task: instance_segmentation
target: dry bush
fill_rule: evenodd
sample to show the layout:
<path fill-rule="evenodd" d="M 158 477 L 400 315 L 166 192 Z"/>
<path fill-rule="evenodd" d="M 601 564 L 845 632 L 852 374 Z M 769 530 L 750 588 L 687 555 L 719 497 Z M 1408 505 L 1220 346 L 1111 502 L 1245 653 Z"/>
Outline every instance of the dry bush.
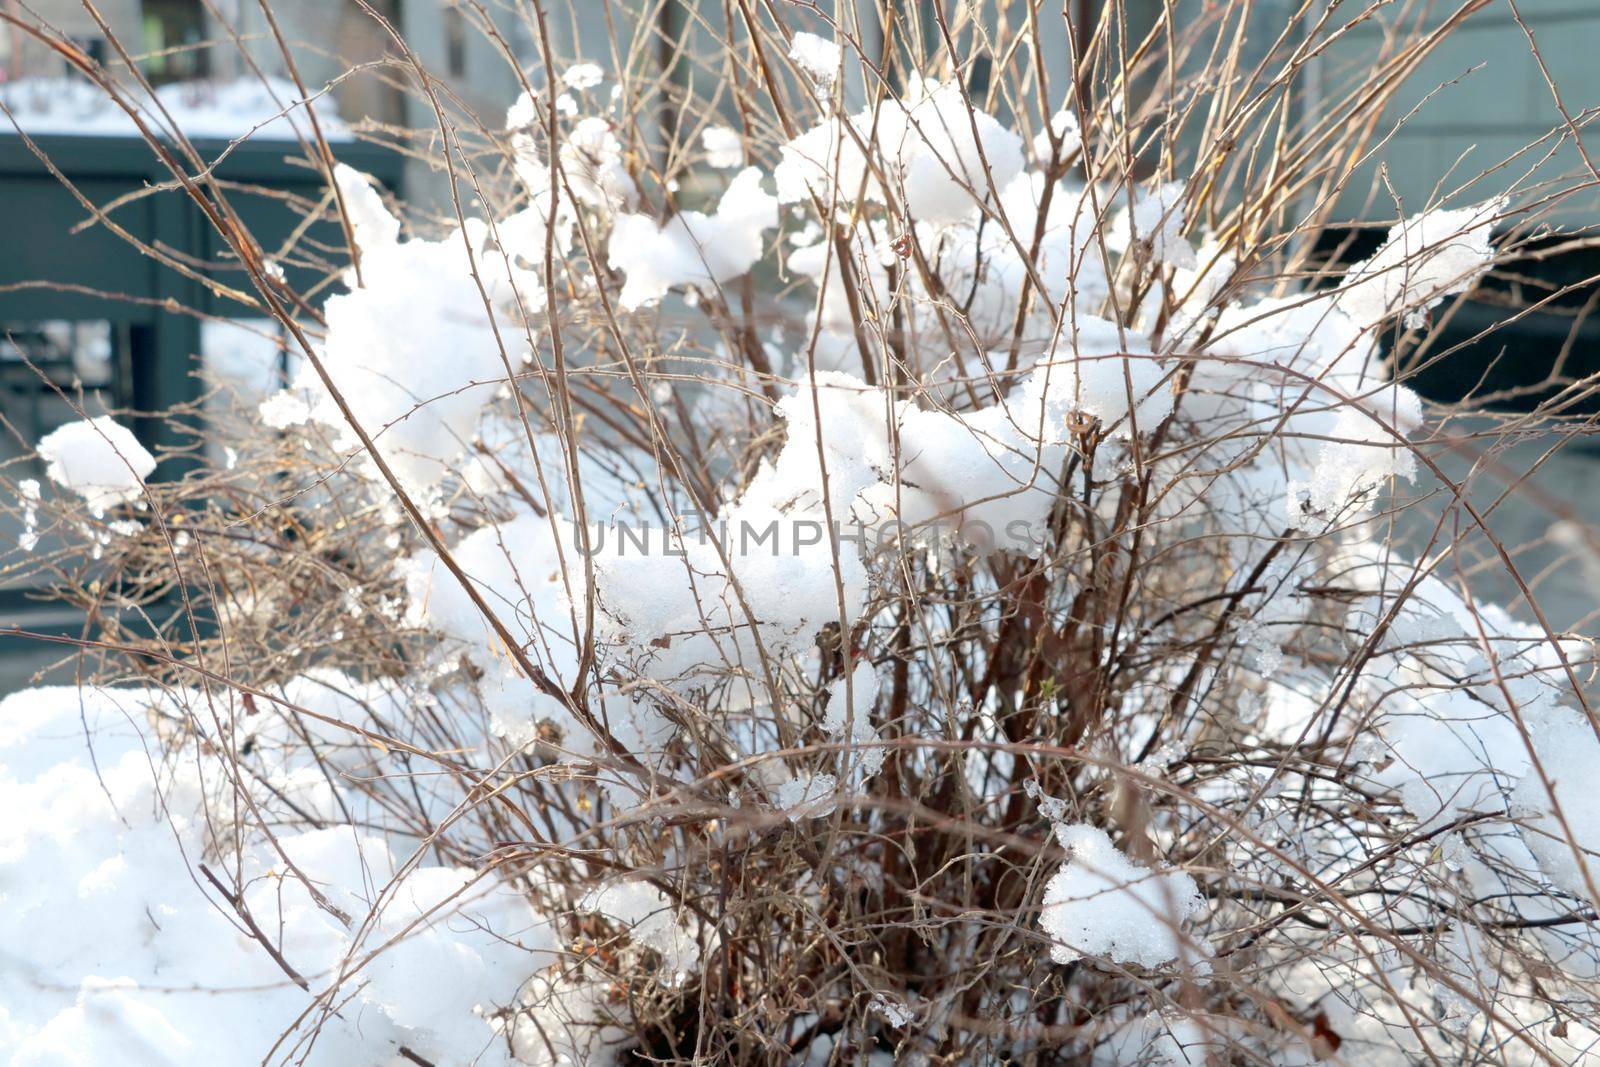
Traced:
<path fill-rule="evenodd" d="M 837 23 L 820 7 L 739 3 L 606 8 L 609 39 L 562 57 L 553 34 L 577 9 L 460 7 L 528 94 L 505 121 L 471 113 L 401 40 L 374 72 L 423 103 L 430 129 L 361 131 L 426 160 L 453 190 L 440 219 L 384 201 L 308 123 L 302 149 L 351 248 L 260 248 L 199 150 L 149 116 L 143 133 L 211 221 L 254 286 L 245 320 L 272 319 L 297 376 L 266 402 L 226 381 L 176 421 L 192 465 L 102 513 L 60 488 L 26 504 L 49 543 L 4 564 L 88 613 L 72 649 L 85 685 L 136 684 L 156 781 L 199 773 L 181 881 L 277 969 L 291 1011 L 239 1041 L 238 1062 L 571 1062 L 1574 1063 L 1594 1054 L 1597 802 L 1582 786 L 1600 729 L 1587 704 L 1588 643 L 1548 624 L 1522 552 L 1492 532 L 1503 499 L 1541 508 L 1522 445 L 1547 454 L 1587 431 L 1591 383 L 1555 372 L 1528 412 L 1495 394 L 1424 408 L 1405 382 L 1452 357 L 1445 330 L 1485 271 L 1522 310 L 1557 307 L 1582 285 L 1541 291 L 1530 264 L 1587 240 L 1560 226 L 1567 204 L 1600 180 L 1591 164 L 1560 180 L 1534 165 L 1581 133 L 1589 111 L 1566 112 L 1549 137 L 1471 181 L 1446 174 L 1432 203 L 1399 204 L 1373 167 L 1405 76 L 1485 3 L 1436 12 L 1306 4 L 1264 37 L 1244 0 L 1173 10 L 1140 29 L 1120 4 L 857 8 Z M 407 879 L 436 866 L 471 872 L 457 893 L 419 910 L 421 928 L 485 886 L 527 902 L 491 959 L 514 994 L 447 1022 L 419 1021 L 404 998 L 362 983 L 413 931 L 372 933 Z M 334 826 L 386 841 L 394 863 L 341 906 L 292 843 Z M 1396 228 L 1385 252 L 1353 269 L 1336 227 L 1354 190 Z M 133 68 L 100 68 L 27 17 L 4 16 L 134 110 Z M 253 914 L 299 882 L 327 929 L 328 960 L 290 936 L 298 919 Z M 1392 30 L 1356 70 L 1329 63 L 1352 25 L 1380 17 Z M 399 963 L 402 984 L 430 988 L 436 943 Z M 1594 557 L 1594 533 L 1567 516 L 1568 565 Z M 314 293 L 285 285 L 279 262 L 325 273 Z M 1515 619 L 1473 592 L 1496 580 L 1516 593 Z M 534 60 L 519 67 L 508 40 L 520 19 Z M 794 42 L 797 31 L 836 40 L 839 56 Z M 740 535 L 776 522 L 778 550 Z M 147 994 L 181 1032 L 190 1017 Z"/>

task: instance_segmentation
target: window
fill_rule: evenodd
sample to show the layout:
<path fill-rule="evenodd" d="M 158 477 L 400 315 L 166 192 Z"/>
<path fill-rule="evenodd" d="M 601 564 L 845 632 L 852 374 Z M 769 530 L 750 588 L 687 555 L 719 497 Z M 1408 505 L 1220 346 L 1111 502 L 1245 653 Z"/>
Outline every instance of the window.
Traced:
<path fill-rule="evenodd" d="M 74 403 L 92 417 L 129 403 L 125 362 L 129 346 L 126 330 L 103 320 L 0 322 L 0 413 L 24 440 L 34 443 L 57 427 L 80 417 L 74 410 Z M 9 433 L 0 442 L 0 462 L 16 459 L 18 445 Z"/>
<path fill-rule="evenodd" d="M 453 6 L 444 11 L 447 52 L 447 68 L 449 76 L 458 78 L 464 76 L 466 67 L 466 20 L 460 9 Z"/>
<path fill-rule="evenodd" d="M 200 0 L 144 0 L 142 7 L 142 24 L 144 55 L 142 66 L 146 75 L 154 85 L 206 77 L 209 73 L 209 54 L 206 44 L 204 7 Z"/>
<path fill-rule="evenodd" d="M 390 36 L 382 27 L 382 21 L 399 29 L 404 27 L 400 0 L 366 0 L 364 5 L 351 0 L 343 0 L 334 33 L 332 51 L 352 74 L 340 80 L 334 91 L 341 115 L 353 120 L 370 119 L 390 125 L 405 122 L 406 100 L 395 70 L 409 70 L 407 65 L 395 65 L 396 53 Z"/>
<path fill-rule="evenodd" d="M 969 95 L 978 100 L 983 100 L 989 92 L 993 65 L 990 56 L 983 53 L 972 57 L 968 67 L 967 81 Z"/>

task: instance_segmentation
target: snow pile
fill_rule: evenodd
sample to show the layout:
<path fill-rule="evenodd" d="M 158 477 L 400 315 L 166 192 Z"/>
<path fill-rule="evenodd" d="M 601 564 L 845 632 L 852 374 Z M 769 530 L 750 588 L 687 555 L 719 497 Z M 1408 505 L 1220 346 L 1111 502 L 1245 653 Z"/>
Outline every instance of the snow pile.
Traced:
<path fill-rule="evenodd" d="M 585 514 L 590 521 L 606 521 L 637 514 L 644 501 L 645 477 L 656 472 L 654 458 L 634 450 L 581 449 L 578 454 L 578 470 L 570 477 L 566 467 L 568 451 L 558 434 L 536 431 L 531 435 L 520 419 L 492 411 L 480 421 L 470 457 L 462 469 L 462 481 L 486 501 L 513 512 L 526 507 L 527 497 L 548 498 L 551 507 L 561 516 L 577 519 L 578 509 L 574 503 L 574 488 L 580 489 Z"/>
<path fill-rule="evenodd" d="M 947 302 L 935 296 L 920 270 L 901 271 L 891 287 L 889 271 L 903 261 L 894 249 L 893 228 L 877 220 L 858 220 L 848 250 L 857 274 L 858 301 L 869 310 L 900 301 L 911 355 L 926 354 L 924 370 L 949 376 L 972 375 L 1003 368 L 1011 360 L 1008 350 L 1016 335 L 1019 305 L 1026 296 L 1018 364 L 1025 367 L 1048 345 L 1047 338 L 1068 326 L 1058 315 L 1069 302 L 1082 320 L 1109 292 L 1091 197 L 1058 183 L 1049 186 L 1038 174 L 1019 173 L 1003 189 L 996 207 L 1011 230 L 977 214 L 969 196 L 964 217 L 958 223 L 918 223 L 910 233 L 935 280 L 932 289 L 963 294 L 964 322 L 954 324 Z M 825 329 L 819 348 L 819 364 L 839 369 L 859 366 L 855 321 L 834 243 L 822 241 L 803 245 L 787 257 L 790 269 L 810 277 L 819 287 L 818 312 Z M 780 164 L 777 178 L 782 189 L 784 165 Z M 1037 243 L 1032 235 L 1043 214 Z"/>
<path fill-rule="evenodd" d="M 1053 357 L 1039 363 L 1022 389 L 1029 415 L 1033 404 L 1041 405 L 1041 424 L 1049 429 L 1057 443 L 1066 439 L 1067 413 L 1079 412 L 1098 421 L 1104 429 L 1124 437 L 1152 431 L 1171 413 L 1174 400 L 1166 367 L 1156 358 L 1143 338 L 1108 321 L 1085 316 L 1063 324 Z"/>
<path fill-rule="evenodd" d="M 138 441 L 131 432 L 108 415 L 67 424 L 53 431 L 38 442 L 37 454 L 47 462 L 47 475 L 55 483 L 78 494 L 93 513 L 99 514 L 116 505 L 141 500 L 144 490 L 144 481 L 154 470 L 157 461 Z"/>
<path fill-rule="evenodd" d="M 975 206 L 1005 188 L 1024 165 L 1021 139 L 988 114 L 969 105 L 956 83 L 935 84 L 929 82 L 905 115 L 903 131 L 895 131 L 892 123 L 886 134 L 900 133 L 896 141 L 883 141 L 895 161 L 906 208 L 913 218 L 932 223 L 957 223 L 969 215 Z"/>
<path fill-rule="evenodd" d="M 351 291 L 328 298 L 325 309 L 327 332 L 320 357 L 334 389 L 405 485 L 424 495 L 440 483 L 471 444 L 481 412 L 506 378 L 507 354 L 520 351 L 519 330 L 509 317 L 493 322 L 485 319 L 485 305 L 508 309 L 537 303 L 542 291 L 536 272 L 507 264 L 504 256 L 489 251 L 490 229 L 478 219 L 437 241 L 399 239 L 399 227 L 363 175 L 341 164 L 336 173 L 353 223 L 361 255 L 359 280 L 352 270 L 346 279 Z M 350 433 L 344 414 L 309 363 L 301 372 L 288 395 L 267 400 L 268 420 L 280 425 L 310 417 Z M 507 227 L 498 234 L 501 245 L 516 248 L 517 231 Z"/>
<path fill-rule="evenodd" d="M 1468 812 L 1494 806 L 1526 768 L 1526 751 L 1514 723 L 1492 706 L 1479 703 L 1472 692 L 1443 689 L 1426 692 L 1420 697 L 1400 691 L 1385 698 L 1389 721 L 1384 736 L 1396 762 L 1382 776 L 1398 786 L 1407 809 L 1425 825 L 1438 825 Z"/>
<path fill-rule="evenodd" d="M 833 813 L 837 804 L 838 779 L 835 775 L 823 773 L 811 774 L 803 772 L 794 778 L 780 785 L 774 793 L 775 806 L 786 814 L 791 822 L 825 818 Z"/>
<path fill-rule="evenodd" d="M 563 142 L 559 153 L 561 176 L 566 188 L 583 204 L 607 213 L 632 209 L 638 201 L 638 190 L 622 161 L 622 146 L 608 121 L 593 116 L 582 119 L 574 125 Z M 536 207 L 542 205 L 549 181 L 549 168 L 535 157 L 519 162 L 519 175 L 534 194 Z"/>
<path fill-rule="evenodd" d="M 1058 963 L 1068 963 L 1085 956 L 1098 956 L 1116 963 L 1155 967 L 1178 960 L 1191 967 L 1209 953 L 1182 932 L 1184 923 L 1204 916 L 1208 908 L 1192 877 L 1182 871 L 1158 872 L 1136 865 L 1112 844 L 1107 833 L 1093 826 L 1062 824 L 1055 825 L 1055 836 L 1070 855 L 1066 864 L 1046 885 L 1039 923 L 1052 940 L 1051 957 Z"/>
<path fill-rule="evenodd" d="M 801 392 L 778 403 L 790 433 L 784 449 L 710 525 L 686 525 L 682 531 L 657 528 L 630 532 L 625 528 L 593 533 L 596 603 L 610 623 L 607 639 L 614 661 L 628 664 L 630 671 L 689 689 L 712 678 L 741 678 L 741 689 L 764 684 L 759 663 L 787 660 L 807 650 L 823 627 L 857 620 L 870 588 L 861 544 L 833 542 L 832 531 L 851 517 L 857 496 L 892 470 L 880 393 L 844 375 L 821 376 L 816 397 Z M 819 451 L 815 407 L 833 432 Z"/>
<path fill-rule="evenodd" d="M 1144 247 L 1155 261 L 1183 269 L 1194 269 L 1198 264 L 1195 249 L 1183 235 L 1185 187 L 1182 182 L 1170 182 L 1152 189 L 1136 191 L 1133 207 L 1124 210 L 1114 219 L 1107 236 L 1107 245 L 1114 251 L 1125 252 L 1136 247 Z"/>
<path fill-rule="evenodd" d="M 525 991 L 518 1012 L 505 1021 L 505 1029 L 516 1063 L 536 1067 L 611 1067 L 636 1040 L 623 1006 L 617 1004 L 609 982 L 577 979 L 573 980 L 543 975 L 536 976 Z"/>
<path fill-rule="evenodd" d="M 711 126 L 702 131 L 701 138 L 708 166 L 718 169 L 733 169 L 741 167 L 743 163 L 743 140 L 737 132 L 725 126 Z"/>
<path fill-rule="evenodd" d="M 562 75 L 562 81 L 570 89 L 576 91 L 585 91 L 596 87 L 604 81 L 604 71 L 595 63 L 578 63 L 567 68 Z"/>
<path fill-rule="evenodd" d="M 1123 441 L 1156 429 L 1173 409 L 1166 369 L 1131 331 L 1119 331 L 1110 323 L 1086 318 L 1059 339 L 1056 357 L 1040 362 L 1007 400 L 967 415 L 891 401 L 885 392 L 839 371 L 818 375 L 814 400 L 801 393 L 777 405 L 789 431 L 786 445 L 772 465 L 762 469 L 740 502 L 751 507 L 768 506 L 795 519 L 794 507 L 805 507 L 825 529 L 824 485 L 834 521 L 882 533 L 892 520 L 913 537 L 934 527 L 956 528 L 981 552 L 1006 549 L 1030 555 L 1056 497 L 1059 476 L 1071 444 L 1079 440 L 1073 417 L 1080 412 Z M 860 538 L 842 550 L 847 589 L 854 590 Z M 818 445 L 818 424 L 829 428 Z M 750 513 L 734 511 L 729 518 L 746 519 Z"/>
<path fill-rule="evenodd" d="M 1112 1012 L 1100 1029 L 1104 1035 L 1097 1045 L 1092 1063 L 1096 1067 L 1127 1067 L 1133 1063 L 1150 1067 L 1205 1067 L 1213 1053 L 1223 1055 L 1227 1042 L 1219 1035 L 1214 1035 L 1194 1016 L 1151 1012 L 1142 1016 Z"/>
<path fill-rule="evenodd" d="M 1066 106 L 1051 116 L 1048 131 L 1042 131 L 1036 135 L 1032 144 L 1033 162 L 1041 167 L 1046 165 L 1052 157 L 1052 137 L 1059 146 L 1059 159 L 1068 160 L 1078 153 L 1082 144 L 1082 135 L 1076 114 Z"/>
<path fill-rule="evenodd" d="M 792 39 L 789 55 L 798 67 L 825 89 L 832 86 L 837 76 L 842 60 L 842 50 L 838 44 L 825 38 L 806 32 L 798 32 Z"/>
<path fill-rule="evenodd" d="M 518 250 L 533 264 L 544 263 L 546 240 L 563 254 L 570 250 L 574 223 L 573 200 L 608 218 L 617 211 L 630 210 L 638 203 L 638 189 L 622 160 L 622 147 L 609 120 L 588 115 L 564 130 L 556 156 L 558 166 L 554 177 L 548 155 L 540 149 L 539 137 L 544 133 L 548 116 L 545 105 L 524 91 L 504 116 L 516 174 L 531 199 L 528 207 L 510 218 L 501 220 L 496 229 L 516 235 Z M 552 198 L 556 204 L 554 233 L 549 232 Z"/>
<path fill-rule="evenodd" d="M 18 500 L 21 509 L 22 531 L 18 536 L 18 547 L 25 552 L 31 552 L 39 542 L 38 525 L 38 506 L 41 496 L 41 487 L 37 479 L 19 479 L 18 488 Z"/>
<path fill-rule="evenodd" d="M 609 265 L 626 273 L 626 282 L 618 298 L 621 307 L 630 311 L 657 301 L 675 287 L 696 286 L 711 290 L 748 272 L 765 249 L 764 232 L 777 226 L 777 201 L 761 189 L 762 173 L 756 168 L 745 168 L 733 179 L 712 216 L 696 211 L 682 211 L 660 226 L 644 215 L 619 215 L 609 242 Z"/>
<path fill-rule="evenodd" d="M 871 664 L 861 662 L 847 678 L 841 678 L 829 687 L 823 727 L 828 734 L 846 740 L 853 745 L 867 746 L 851 754 L 862 776 L 869 777 L 881 771 L 885 756 L 884 749 L 875 745 L 879 739 L 870 719 L 880 688 L 880 681 Z"/>
<path fill-rule="evenodd" d="M 1303 295 L 1227 305 L 1206 325 L 1212 339 L 1190 376 L 1182 412 L 1205 442 L 1206 467 L 1236 466 L 1222 485 L 1241 499 L 1233 514 L 1241 524 L 1240 533 L 1279 531 L 1286 525 L 1318 533 L 1371 505 L 1376 490 L 1394 478 L 1413 478 L 1417 463 L 1407 439 L 1422 423 L 1421 400 L 1407 387 L 1390 383 L 1374 334 L 1351 319 L 1332 297 Z M 1228 513 L 1222 493 L 1212 491 L 1217 510 Z"/>
<path fill-rule="evenodd" d="M 560 553 L 576 552 L 569 523 L 526 514 L 504 524 L 483 527 L 450 548 L 451 557 L 498 620 L 516 635 L 536 664 L 558 683 L 572 682 L 578 655 L 573 645 L 571 604 Z M 501 660 L 488 653 L 496 641 L 494 629 L 459 582 L 431 551 L 419 552 L 403 568 L 414 621 L 453 639 L 482 669 L 491 670 Z"/>
<path fill-rule="evenodd" d="M 148 129 L 164 135 L 175 129 L 191 139 L 236 139 L 311 140 L 314 131 L 305 113 L 312 105 L 302 99 L 298 89 L 286 80 L 268 77 L 221 82 L 178 82 L 159 87 L 151 98 L 132 86 L 121 89 Z M 90 82 L 69 78 L 25 78 L 0 84 L 0 101 L 11 115 L 2 132 L 10 132 L 12 124 L 31 135 L 54 134 L 130 137 L 141 135 L 132 117 Z M 316 103 L 318 121 L 324 137 L 331 141 L 349 141 L 352 131 L 337 115 L 330 100 Z"/>
<path fill-rule="evenodd" d="M 1417 314 L 1452 294 L 1462 292 L 1474 285 L 1492 264 L 1491 230 L 1506 205 L 1501 199 L 1459 209 L 1435 209 L 1416 215 L 1392 229 L 1384 245 L 1372 257 L 1350 268 L 1338 300 L 1341 307 L 1357 322 L 1374 325 L 1399 313 Z"/>
<path fill-rule="evenodd" d="M 1529 746 L 1513 712 L 1539 722 L 1562 722 L 1568 714 L 1554 704 L 1560 693 L 1543 675 L 1539 657 L 1550 652 L 1536 632 L 1517 625 L 1491 605 L 1468 604 L 1448 584 L 1379 544 L 1349 546 L 1344 561 L 1347 575 L 1369 594 L 1352 606 L 1346 623 L 1352 633 L 1381 635 L 1373 667 L 1363 680 L 1383 713 L 1383 735 L 1392 759 L 1377 776 L 1398 789 L 1407 807 L 1423 826 L 1435 826 L 1472 812 L 1504 808 L 1506 795 L 1529 768 Z"/>
<path fill-rule="evenodd" d="M 1516 623 L 1494 605 L 1468 602 L 1440 579 L 1378 544 L 1350 546 L 1340 562 L 1341 571 L 1370 594 L 1352 605 L 1346 627 L 1374 644 L 1375 654 L 1357 689 L 1379 727 L 1371 780 L 1396 791 L 1419 831 L 1437 837 L 1464 900 L 1506 900 L 1551 964 L 1584 981 L 1600 974 L 1600 943 L 1593 930 L 1566 922 L 1577 901 L 1597 896 L 1588 866 L 1600 841 L 1596 808 L 1581 784 L 1600 747 L 1588 718 L 1566 705 L 1565 673 L 1556 649 L 1542 631 Z M 1467 928 L 1452 965 L 1469 980 L 1496 967 Z M 1562 642 L 1561 655 L 1574 662 L 1584 655 L 1576 643 Z M 1412 905 L 1404 909 L 1416 922 L 1431 918 L 1426 910 Z"/>
<path fill-rule="evenodd" d="M 1528 770 L 1512 794 L 1512 804 L 1522 815 L 1522 837 L 1544 873 L 1565 892 L 1600 907 L 1600 805 L 1600 800 L 1591 784 L 1600 749 L 1594 724 L 1583 713 L 1558 705 L 1532 717 L 1528 724 L 1538 765 Z"/>
<path fill-rule="evenodd" d="M 370 178 L 340 163 L 334 171 L 345 215 L 350 224 L 358 253 L 364 256 L 378 257 L 401 242 L 401 221 L 389 212 L 377 187 Z"/>
<path fill-rule="evenodd" d="M 890 100 L 877 115 L 863 111 L 844 120 L 829 120 L 780 147 L 781 160 L 774 173 L 780 202 L 792 203 L 814 196 L 826 205 L 834 189 L 841 198 L 853 200 L 870 168 L 862 146 L 879 158 L 889 177 L 889 190 L 874 180 L 866 181 L 868 198 L 883 202 L 893 198 L 917 221 L 940 224 L 961 222 L 995 191 L 1004 189 L 1020 172 L 1024 163 L 1021 139 L 988 114 L 969 105 L 957 84 L 920 83 L 904 103 Z"/>
<path fill-rule="evenodd" d="M 504 651 L 499 636 L 456 578 L 430 549 L 419 552 L 402 565 L 411 621 L 450 639 L 440 651 L 463 658 L 479 674 L 478 689 L 494 730 L 503 737 L 527 740 L 536 726 L 547 724 L 559 729 L 565 757 L 574 759 L 603 753 L 607 747 L 574 716 L 574 708 L 552 693 L 575 685 L 585 630 L 582 546 L 572 525 L 564 519 L 525 515 L 503 524 L 483 527 L 450 548 L 451 557 L 498 620 L 513 636 L 527 662 L 543 676 L 540 681 L 530 678 Z M 672 725 L 650 706 L 626 704 L 613 709 L 608 719 L 610 732 L 637 756 L 656 754 L 672 734 Z"/>
<path fill-rule="evenodd" d="M 1056 425 L 1045 427 L 1042 404 L 1025 402 L 994 407 L 963 419 L 945 411 L 908 409 L 903 413 L 897 432 L 902 463 L 899 481 L 887 480 L 867 495 L 869 515 L 896 518 L 920 533 L 924 525 L 950 527 L 983 552 L 1005 547 L 1031 555 L 1034 547 L 1015 536 L 1020 530 L 1025 537 L 1038 536 L 1056 498 L 1066 450 L 1055 438 Z"/>
<path fill-rule="evenodd" d="M 857 548 L 845 545 L 836 556 L 829 543 L 827 522 L 818 512 L 786 513 L 752 500 L 730 510 L 724 523 L 680 534 L 658 528 L 646 532 L 647 548 L 640 548 L 640 534 L 623 528 L 594 535 L 597 604 L 610 622 L 607 635 L 613 661 L 626 663 L 632 672 L 688 689 L 714 678 L 738 678 L 747 686 L 761 685 L 760 663 L 767 658 L 786 659 L 809 647 L 822 627 L 858 616 L 867 594 L 867 577 Z M 843 608 L 833 582 L 836 571 L 843 586 Z"/>
<path fill-rule="evenodd" d="M 643 881 L 627 880 L 610 884 L 590 893 L 582 903 L 580 910 L 595 912 L 624 929 L 633 948 L 655 952 L 669 983 L 678 983 L 698 970 L 703 949 L 691 929 L 679 918 L 675 905 L 667 895 Z"/>
<path fill-rule="evenodd" d="M 0 795 L 12 816 L 0 830 L 0 1006 L 0 1042 L 16 1065 L 256 1062 L 276 1048 L 281 1034 L 308 1064 L 387 1066 L 405 1049 L 436 1062 L 496 1062 L 494 1032 L 484 1013 L 513 1002 L 526 978 L 554 960 L 554 934 L 518 894 L 476 871 L 400 862 L 384 839 L 347 826 L 279 833 L 274 844 L 247 830 L 240 852 L 227 828 L 240 808 L 222 763 L 194 758 L 165 766 L 151 740 L 154 717 L 182 711 L 171 694 L 140 690 L 44 689 L 17 693 L 0 704 Z M 200 693 L 175 698 L 205 704 Z"/>

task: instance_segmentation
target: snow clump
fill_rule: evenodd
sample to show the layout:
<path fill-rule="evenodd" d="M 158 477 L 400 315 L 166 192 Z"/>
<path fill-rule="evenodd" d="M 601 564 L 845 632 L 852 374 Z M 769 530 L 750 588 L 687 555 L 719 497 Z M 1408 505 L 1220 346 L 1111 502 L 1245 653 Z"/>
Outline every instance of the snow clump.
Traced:
<path fill-rule="evenodd" d="M 1182 931 L 1183 924 L 1204 916 L 1208 908 L 1192 877 L 1183 871 L 1158 872 L 1135 864 L 1112 844 L 1106 832 L 1094 826 L 1058 824 L 1054 830 L 1061 846 L 1070 853 L 1066 864 L 1051 878 L 1045 890 L 1039 924 L 1052 939 L 1051 956 L 1056 963 L 1068 963 L 1085 956 L 1102 957 L 1113 962 L 1155 967 L 1177 960 L 1191 966 L 1208 953 Z"/>
<path fill-rule="evenodd" d="M 837 43 L 809 32 L 799 32 L 794 34 L 789 55 L 799 68 L 825 89 L 833 84 L 839 71 L 842 55 L 841 47 Z"/>
<path fill-rule="evenodd" d="M 626 214 L 617 218 L 608 247 L 609 265 L 624 272 L 627 280 L 617 300 L 624 310 L 633 310 L 660 300 L 672 288 L 695 285 L 711 290 L 748 272 L 764 251 L 764 232 L 778 226 L 778 201 L 761 189 L 762 173 L 758 168 L 746 168 L 733 179 L 712 216 L 696 211 L 682 211 L 660 226 L 647 216 Z"/>
<path fill-rule="evenodd" d="M 98 514 L 113 506 L 138 500 L 144 492 L 144 481 L 154 470 L 156 461 L 131 432 L 107 415 L 65 424 L 38 441 L 37 452 L 47 463 L 47 476 L 55 483 L 81 496 L 92 512 Z"/>

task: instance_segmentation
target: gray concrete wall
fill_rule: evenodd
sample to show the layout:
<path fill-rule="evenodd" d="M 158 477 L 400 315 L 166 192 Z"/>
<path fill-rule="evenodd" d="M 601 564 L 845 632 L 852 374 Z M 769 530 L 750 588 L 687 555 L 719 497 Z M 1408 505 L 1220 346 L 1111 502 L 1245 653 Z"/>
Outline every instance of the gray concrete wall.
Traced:
<path fill-rule="evenodd" d="M 1358 218 L 1396 218 L 1395 197 L 1372 187 L 1380 164 L 1407 214 L 1419 210 L 1440 191 L 1453 189 L 1482 171 L 1497 167 L 1543 137 L 1543 144 L 1462 192 L 1469 199 L 1485 199 L 1512 186 L 1587 172 L 1570 136 L 1560 145 L 1550 132 L 1566 125 L 1529 42 L 1530 31 L 1567 112 L 1575 118 L 1600 105 L 1600 4 L 1593 0 L 1517 0 L 1524 25 L 1518 24 L 1509 5 L 1500 1 L 1471 16 L 1408 76 L 1383 120 L 1387 139 L 1365 171 L 1365 181 L 1351 186 L 1341 202 L 1342 213 Z M 1358 28 L 1323 61 L 1329 92 L 1370 64 L 1408 6 L 1399 3 Z M 1592 191 L 1566 205 L 1560 220 L 1591 225 L 1600 219 L 1600 198 Z M 1591 129 L 1584 138 L 1591 157 L 1600 163 L 1600 129 Z M 1438 26 L 1441 13 L 1416 20 L 1424 27 Z M 1455 6 L 1435 3 L 1436 12 Z"/>

